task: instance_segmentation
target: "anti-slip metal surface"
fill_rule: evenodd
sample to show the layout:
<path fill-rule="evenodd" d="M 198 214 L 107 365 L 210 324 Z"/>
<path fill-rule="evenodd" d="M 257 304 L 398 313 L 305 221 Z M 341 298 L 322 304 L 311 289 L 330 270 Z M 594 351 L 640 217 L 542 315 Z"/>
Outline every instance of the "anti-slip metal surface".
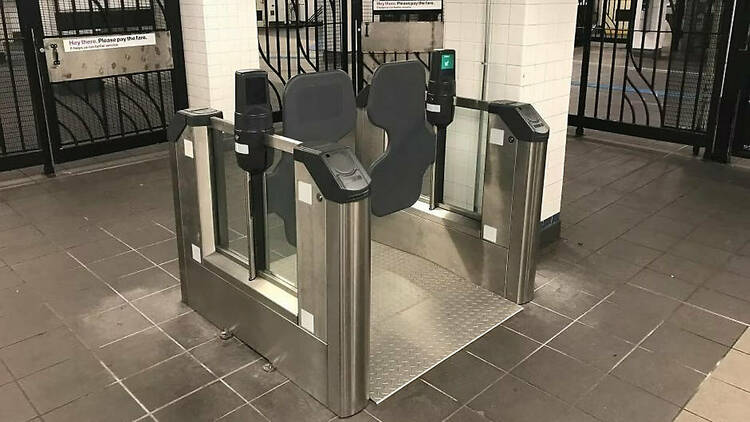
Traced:
<path fill-rule="evenodd" d="M 490 330 L 520 311 L 521 307 L 486 290 L 427 260 L 373 241 L 372 246 L 372 287 L 371 310 L 370 378 L 369 382 L 370 398 L 378 404 L 400 389 Z"/>

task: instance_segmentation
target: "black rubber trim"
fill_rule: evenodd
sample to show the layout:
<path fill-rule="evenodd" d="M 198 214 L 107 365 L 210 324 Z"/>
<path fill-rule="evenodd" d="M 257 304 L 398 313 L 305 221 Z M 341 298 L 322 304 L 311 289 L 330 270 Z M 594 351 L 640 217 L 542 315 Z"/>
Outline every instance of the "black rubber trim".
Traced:
<path fill-rule="evenodd" d="M 177 142 L 180 138 L 182 134 L 187 127 L 205 127 L 210 126 L 211 118 L 213 117 L 222 118 L 224 114 L 220 111 L 212 108 L 195 108 L 193 109 L 187 109 L 178 111 L 173 118 L 167 130 L 167 140 L 173 142 Z"/>
<path fill-rule="evenodd" d="M 494 101 L 489 104 L 488 108 L 488 112 L 499 116 L 513 133 L 520 142 L 547 142 L 549 138 L 550 129 L 546 123 L 530 104 L 511 101 Z M 522 116 L 522 113 L 533 113 L 536 117 L 537 127 L 532 126 L 530 122 Z"/>

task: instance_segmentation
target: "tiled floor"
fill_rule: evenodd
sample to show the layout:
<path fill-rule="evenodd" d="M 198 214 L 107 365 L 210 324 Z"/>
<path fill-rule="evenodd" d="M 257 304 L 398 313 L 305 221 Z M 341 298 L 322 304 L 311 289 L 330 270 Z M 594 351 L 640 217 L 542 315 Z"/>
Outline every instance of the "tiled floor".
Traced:
<path fill-rule="evenodd" d="M 522 312 L 422 377 L 379 406 L 372 405 L 352 421 L 554 421 L 563 422 L 672 421 L 748 421 L 750 335 L 741 338 L 750 322 L 750 171 L 703 162 L 675 151 L 657 152 L 620 148 L 571 139 L 568 145 L 563 212 L 563 240 L 544 251 L 539 266 L 536 299 Z M 0 421 L 116 421 L 120 420 L 329 421 L 334 416 L 277 372 L 266 372 L 258 355 L 235 340 L 218 340 L 217 329 L 180 303 L 169 174 L 166 160 L 155 154 L 150 161 L 97 171 L 93 168 L 54 179 L 28 177 L 25 186 L 0 190 Z"/>

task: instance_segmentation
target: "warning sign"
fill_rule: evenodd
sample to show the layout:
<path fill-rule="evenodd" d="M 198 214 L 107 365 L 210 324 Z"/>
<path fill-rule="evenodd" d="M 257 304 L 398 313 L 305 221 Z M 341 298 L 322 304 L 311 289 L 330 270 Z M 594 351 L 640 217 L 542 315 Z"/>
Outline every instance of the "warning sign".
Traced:
<path fill-rule="evenodd" d="M 442 10 L 442 0 L 373 0 L 373 11 L 377 12 L 398 11 L 438 11 Z"/>
<path fill-rule="evenodd" d="M 77 38 L 69 38 L 63 40 L 63 47 L 65 52 L 74 52 L 131 47 L 147 46 L 156 44 L 156 37 L 155 33 L 144 33 L 140 34 L 128 34 L 108 35 Z"/>

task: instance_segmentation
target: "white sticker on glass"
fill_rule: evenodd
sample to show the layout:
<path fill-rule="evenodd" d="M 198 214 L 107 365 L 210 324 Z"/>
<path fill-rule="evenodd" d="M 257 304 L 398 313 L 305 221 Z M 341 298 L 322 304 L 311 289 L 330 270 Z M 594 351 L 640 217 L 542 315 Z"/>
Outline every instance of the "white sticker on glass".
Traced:
<path fill-rule="evenodd" d="M 441 106 L 437 104 L 426 103 L 426 110 L 430 112 L 434 112 L 439 113 L 441 110 Z"/>

